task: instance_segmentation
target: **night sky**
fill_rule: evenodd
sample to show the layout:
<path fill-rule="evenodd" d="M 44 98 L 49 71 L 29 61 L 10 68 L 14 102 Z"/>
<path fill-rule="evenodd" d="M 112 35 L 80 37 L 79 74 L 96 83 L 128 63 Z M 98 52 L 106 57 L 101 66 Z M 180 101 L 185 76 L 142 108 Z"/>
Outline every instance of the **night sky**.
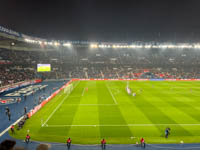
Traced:
<path fill-rule="evenodd" d="M 1 0 L 0 5 L 0 25 L 25 34 L 49 39 L 68 40 L 78 40 L 101 41 L 125 42 L 134 41 L 183 41 L 181 42 L 190 41 L 199 41 L 200 37 L 200 0 L 56 0 L 52 2 L 49 0 Z"/>

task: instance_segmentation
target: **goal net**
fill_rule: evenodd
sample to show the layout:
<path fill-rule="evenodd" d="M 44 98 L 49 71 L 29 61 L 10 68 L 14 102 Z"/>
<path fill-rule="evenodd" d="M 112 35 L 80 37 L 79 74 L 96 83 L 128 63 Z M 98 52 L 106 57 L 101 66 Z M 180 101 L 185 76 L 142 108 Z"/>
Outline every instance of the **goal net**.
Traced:
<path fill-rule="evenodd" d="M 67 96 L 68 95 L 72 92 L 73 88 L 73 84 L 70 84 L 64 88 L 64 92 Z"/>

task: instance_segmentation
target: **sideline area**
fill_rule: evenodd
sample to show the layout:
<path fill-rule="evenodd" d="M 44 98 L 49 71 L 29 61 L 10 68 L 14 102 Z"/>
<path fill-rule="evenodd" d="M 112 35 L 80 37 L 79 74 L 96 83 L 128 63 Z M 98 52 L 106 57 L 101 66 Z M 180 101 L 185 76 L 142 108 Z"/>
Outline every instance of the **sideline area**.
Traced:
<path fill-rule="evenodd" d="M 38 104 L 39 102 L 39 97 L 47 97 L 52 93 L 54 92 L 64 84 L 64 82 L 62 81 L 45 81 L 43 82 L 38 84 L 41 85 L 49 85 L 45 88 L 46 89 L 41 91 L 37 91 L 32 95 L 30 95 L 26 97 L 26 100 L 24 100 L 23 96 L 19 97 L 21 98 L 21 102 L 19 103 L 13 103 L 4 105 L 0 105 L 0 114 L 3 114 L 1 115 L 0 116 L 0 120 L 1 124 L 0 129 L 0 133 L 2 133 L 5 129 L 11 125 L 21 117 L 24 115 L 24 107 L 26 107 L 28 112 L 36 105 L 35 102 Z M 5 113 L 5 108 L 8 107 L 9 107 L 11 114 L 11 119 L 9 122 L 8 118 Z M 3 135 L 0 139 L 0 143 L 3 139 L 5 139 Z M 5 95 L 1 95 L 1 97 L 0 98 L 5 99 Z M 6 97 L 9 98 L 11 97 Z"/>
<path fill-rule="evenodd" d="M 200 143 L 198 144 L 146 144 L 146 150 L 196 150 L 200 149 Z M 46 143 L 42 142 L 32 141 L 28 144 L 21 140 L 16 140 L 17 144 L 15 145 L 22 147 L 23 147 L 29 150 L 34 150 L 40 144 L 45 144 L 49 145 L 49 149 L 52 150 L 60 150 L 67 149 L 66 144 L 62 143 Z M 107 144 L 106 147 L 107 150 L 120 150 L 124 149 L 129 150 L 141 150 L 141 149 L 140 145 L 132 144 Z M 90 150 L 88 149 L 97 150 L 101 150 L 101 148 L 100 144 L 92 145 L 87 145 L 73 144 L 73 140 L 72 142 L 72 145 L 70 149 L 75 150 Z M 4 140 L 6 138 L 12 139 L 11 136 L 10 138 L 7 132 L 4 136 Z"/>

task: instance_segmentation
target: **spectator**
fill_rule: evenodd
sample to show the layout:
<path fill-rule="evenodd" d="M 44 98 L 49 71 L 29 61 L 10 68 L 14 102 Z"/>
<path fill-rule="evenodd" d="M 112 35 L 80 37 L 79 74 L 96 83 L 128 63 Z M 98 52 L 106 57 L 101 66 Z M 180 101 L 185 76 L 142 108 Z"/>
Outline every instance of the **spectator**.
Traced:
<path fill-rule="evenodd" d="M 140 141 L 141 143 L 141 147 L 145 148 L 146 146 L 144 138 L 142 137 Z"/>
<path fill-rule="evenodd" d="M 7 150 L 13 150 L 15 145 L 16 145 L 16 142 L 12 140 L 5 140 L 1 143 L 2 149 L 5 148 Z"/>
<path fill-rule="evenodd" d="M 106 149 L 106 140 L 104 139 L 102 139 L 101 144 L 102 149 Z"/>
<path fill-rule="evenodd" d="M 22 147 L 15 147 L 15 149 L 13 150 L 26 150 L 26 148 Z"/>
<path fill-rule="evenodd" d="M 27 134 L 25 140 L 26 143 L 28 144 L 30 141 L 30 136 L 31 135 Z"/>
<path fill-rule="evenodd" d="M 9 111 L 10 113 L 10 110 L 7 106 L 5 109 L 6 114 L 7 116 Z"/>
<path fill-rule="evenodd" d="M 11 112 L 9 110 L 8 115 L 9 122 L 11 119 Z"/>
<path fill-rule="evenodd" d="M 28 113 L 27 112 L 27 107 L 24 107 L 24 114 Z"/>
<path fill-rule="evenodd" d="M 14 134 L 14 124 L 13 126 L 12 124 L 11 129 L 12 134 Z"/>
<path fill-rule="evenodd" d="M 49 149 L 49 145 L 45 144 L 41 144 L 37 146 L 36 150 L 48 150 Z"/>
<path fill-rule="evenodd" d="M 71 146 L 71 139 L 69 137 L 67 140 L 67 146 L 69 150 Z"/>

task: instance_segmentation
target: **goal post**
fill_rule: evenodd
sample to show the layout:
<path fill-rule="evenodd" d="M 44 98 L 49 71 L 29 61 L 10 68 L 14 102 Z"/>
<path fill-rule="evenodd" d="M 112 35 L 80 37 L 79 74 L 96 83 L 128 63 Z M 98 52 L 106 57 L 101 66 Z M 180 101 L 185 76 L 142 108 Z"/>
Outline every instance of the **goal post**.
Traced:
<path fill-rule="evenodd" d="M 64 93 L 68 95 L 71 93 L 74 87 L 73 88 L 73 84 L 70 84 L 64 88 Z"/>

